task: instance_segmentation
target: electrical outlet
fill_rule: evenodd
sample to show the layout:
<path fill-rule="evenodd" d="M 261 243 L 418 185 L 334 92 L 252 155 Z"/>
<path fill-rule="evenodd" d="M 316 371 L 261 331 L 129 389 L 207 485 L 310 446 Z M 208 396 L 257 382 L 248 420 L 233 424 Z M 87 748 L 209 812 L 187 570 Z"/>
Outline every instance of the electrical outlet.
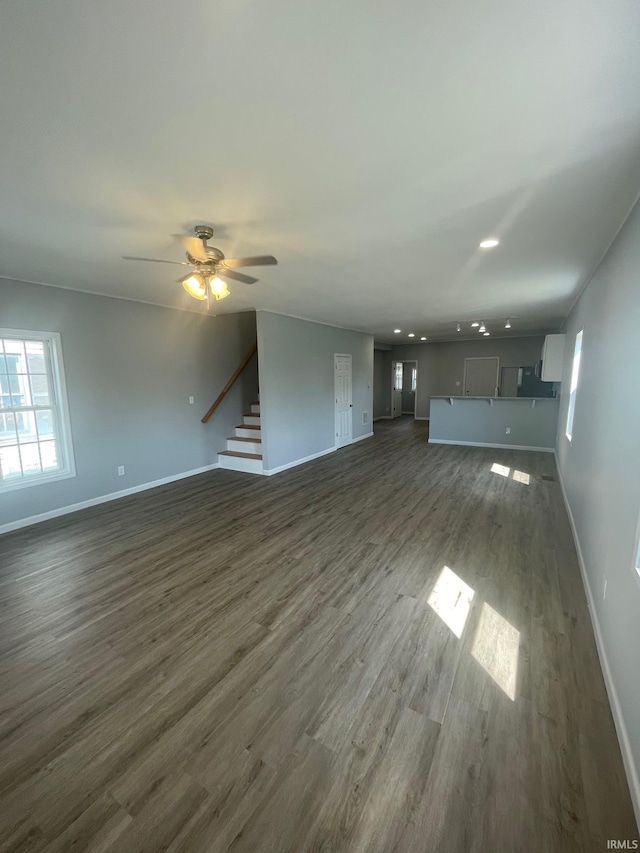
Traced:
<path fill-rule="evenodd" d="M 507 435 L 511 434 L 511 427 L 506 427 L 505 432 Z"/>
<path fill-rule="evenodd" d="M 118 476 L 123 476 L 125 473 L 125 467 L 123 466 L 118 466 L 117 473 L 118 471 Z"/>
<path fill-rule="evenodd" d="M 195 401 L 195 400 L 194 396 L 189 396 L 189 404 L 193 405 Z"/>
<path fill-rule="evenodd" d="M 607 579 L 605 576 L 603 583 L 603 600 L 607 599 L 606 598 L 607 588 Z"/>

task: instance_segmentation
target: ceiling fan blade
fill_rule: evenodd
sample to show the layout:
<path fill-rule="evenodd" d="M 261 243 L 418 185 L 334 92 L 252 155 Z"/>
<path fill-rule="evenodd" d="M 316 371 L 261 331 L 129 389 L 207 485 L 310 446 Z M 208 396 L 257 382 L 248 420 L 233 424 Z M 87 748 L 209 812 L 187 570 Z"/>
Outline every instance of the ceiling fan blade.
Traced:
<path fill-rule="evenodd" d="M 170 260 L 149 258 L 130 256 L 122 256 L 122 259 L 128 260 L 150 262 L 155 262 L 173 264 L 185 265 L 189 266 L 188 262 L 179 262 Z"/>
<path fill-rule="evenodd" d="M 258 279 L 239 273 L 221 268 L 216 269 L 216 275 L 224 279 L 229 279 L 242 282 L 246 284 L 252 284 L 258 281 Z"/>
<path fill-rule="evenodd" d="M 192 257 L 200 261 L 207 261 L 211 260 L 210 256 L 207 253 L 202 241 L 198 238 L 184 235 L 173 235 L 182 245 Z"/>
<path fill-rule="evenodd" d="M 224 259 L 221 264 L 228 268 L 233 268 L 251 266 L 276 265 L 278 263 L 276 258 L 272 256 L 259 256 L 255 257 Z"/>

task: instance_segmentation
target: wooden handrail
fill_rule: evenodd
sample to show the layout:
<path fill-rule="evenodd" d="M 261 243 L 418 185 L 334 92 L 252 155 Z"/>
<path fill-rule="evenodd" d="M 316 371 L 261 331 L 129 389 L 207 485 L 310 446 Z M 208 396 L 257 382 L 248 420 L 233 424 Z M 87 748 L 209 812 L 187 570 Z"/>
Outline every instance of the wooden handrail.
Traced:
<path fill-rule="evenodd" d="M 257 352 L 257 342 L 235 372 L 220 394 L 205 415 L 201 420 L 202 423 L 207 423 L 210 418 L 213 414 L 249 362 Z"/>

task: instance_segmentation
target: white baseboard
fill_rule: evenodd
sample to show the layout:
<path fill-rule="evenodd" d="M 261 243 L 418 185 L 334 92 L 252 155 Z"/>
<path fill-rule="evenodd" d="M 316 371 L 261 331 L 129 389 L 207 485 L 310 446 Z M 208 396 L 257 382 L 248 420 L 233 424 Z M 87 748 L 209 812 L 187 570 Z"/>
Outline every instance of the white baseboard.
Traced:
<path fill-rule="evenodd" d="M 416 416 L 415 415 L 414 420 L 423 421 L 428 421 L 431 419 L 428 417 L 422 417 Z"/>
<path fill-rule="evenodd" d="M 457 440 L 437 439 L 429 438 L 429 443 L 437 444 L 454 445 L 500 449 L 521 450 L 554 453 L 555 449 L 552 447 L 549 448 L 545 447 L 527 446 L 476 442 Z"/>
<path fill-rule="evenodd" d="M 272 469 L 266 469 L 262 472 L 267 476 L 270 476 L 311 461 L 344 448 L 331 447 L 315 454 L 310 455 Z M 369 438 L 374 436 L 373 431 L 352 440 L 348 445 L 342 447 L 348 447 L 364 439 Z"/>
<path fill-rule="evenodd" d="M 163 478 L 116 492 L 90 499 L 25 518 L 0 526 L 0 535 L 17 529 L 35 524 L 54 518 L 117 499 L 179 480 L 217 469 L 220 465 L 214 464 Z"/>
<path fill-rule="evenodd" d="M 595 605 L 595 601 L 588 578 L 586 567 L 577 531 L 571 508 L 566 492 L 556 453 L 556 468 L 561 491 L 571 528 L 586 596 L 598 653 L 620 747 L 637 823 L 640 828 L 640 777 L 635 763 L 628 733 L 607 655 Z"/>
<path fill-rule="evenodd" d="M 375 436 L 373 431 L 370 432 L 363 435 L 353 439 L 349 444 L 353 444 L 365 439 Z"/>

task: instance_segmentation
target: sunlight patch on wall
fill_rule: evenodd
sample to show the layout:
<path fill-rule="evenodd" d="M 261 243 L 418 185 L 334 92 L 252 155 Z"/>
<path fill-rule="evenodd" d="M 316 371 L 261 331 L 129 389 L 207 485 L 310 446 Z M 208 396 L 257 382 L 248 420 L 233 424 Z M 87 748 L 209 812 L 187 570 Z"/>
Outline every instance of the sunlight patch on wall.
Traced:
<path fill-rule="evenodd" d="M 457 637 L 461 637 L 464 629 L 474 595 L 474 590 L 470 587 L 455 573 L 446 565 L 442 570 L 427 601 L 429 605 Z"/>
<path fill-rule="evenodd" d="M 485 602 L 482 607 L 479 624 L 471 652 L 474 657 L 487 673 L 512 701 L 515 700 L 520 632 Z"/>
<path fill-rule="evenodd" d="M 500 474 L 501 476 L 508 477 L 510 472 L 510 468 L 505 466 L 500 465 L 497 463 L 493 463 L 491 470 L 494 473 Z"/>

